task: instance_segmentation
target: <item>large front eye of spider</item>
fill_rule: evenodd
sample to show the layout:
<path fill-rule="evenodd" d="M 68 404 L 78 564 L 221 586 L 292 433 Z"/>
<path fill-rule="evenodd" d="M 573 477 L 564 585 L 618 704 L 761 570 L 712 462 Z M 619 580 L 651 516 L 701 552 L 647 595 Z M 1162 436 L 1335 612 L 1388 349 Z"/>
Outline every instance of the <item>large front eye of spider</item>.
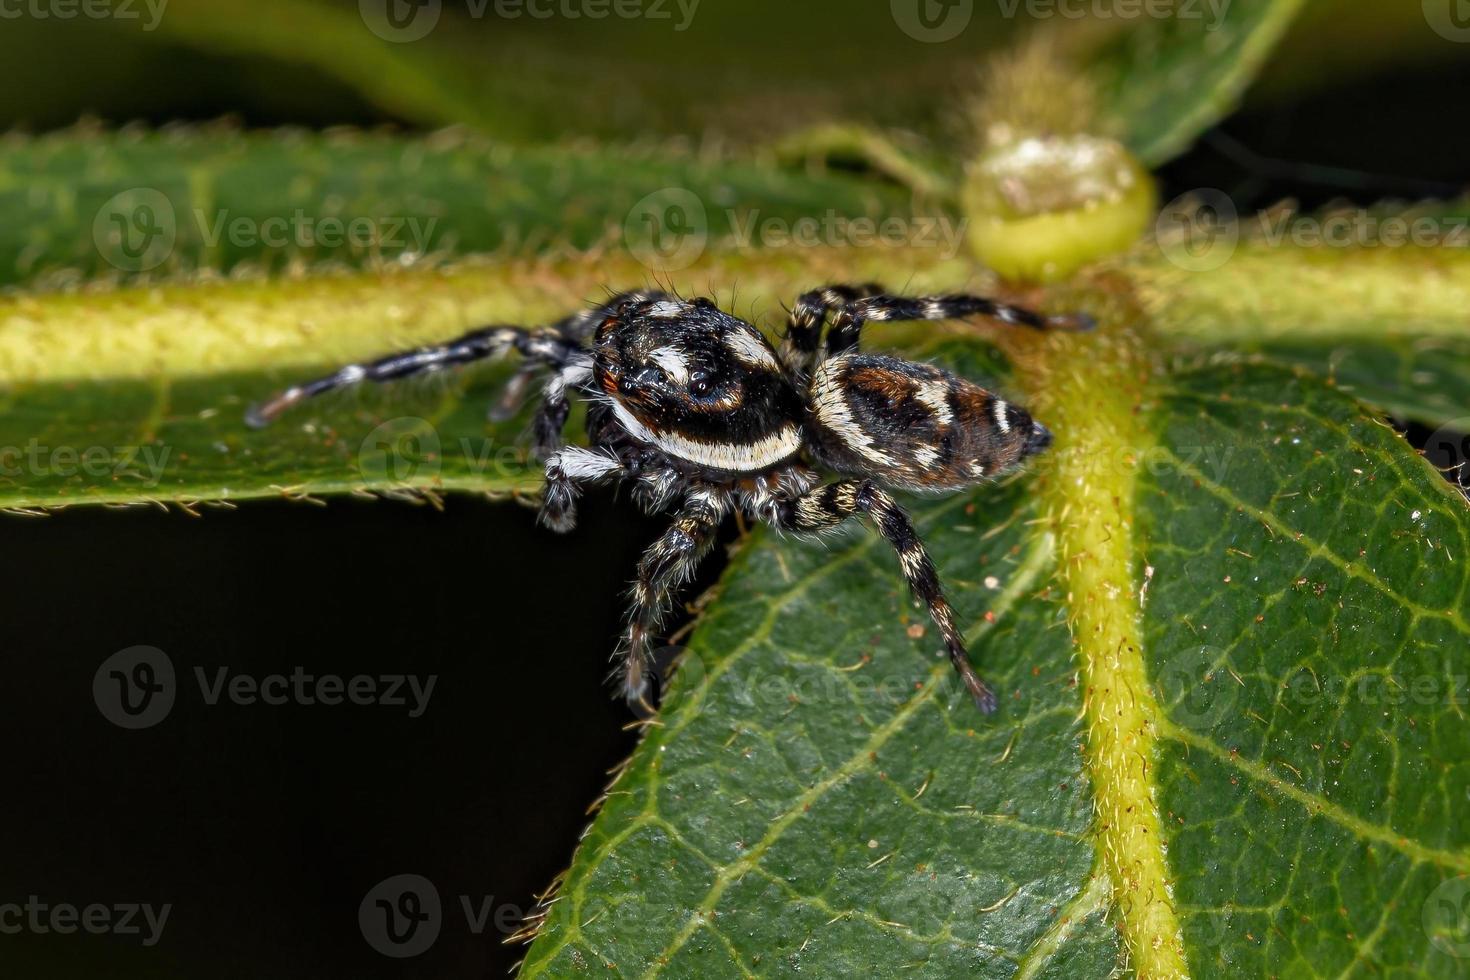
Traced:
<path fill-rule="evenodd" d="M 627 394 L 631 394 L 664 384 L 666 380 L 665 373 L 657 366 L 653 364 L 646 364 L 635 371 L 624 374 L 619 385 L 620 389 Z"/>
<path fill-rule="evenodd" d="M 692 373 L 689 387 L 692 394 L 698 397 L 705 397 L 713 392 L 715 385 L 708 373 L 702 370 L 697 370 Z"/>

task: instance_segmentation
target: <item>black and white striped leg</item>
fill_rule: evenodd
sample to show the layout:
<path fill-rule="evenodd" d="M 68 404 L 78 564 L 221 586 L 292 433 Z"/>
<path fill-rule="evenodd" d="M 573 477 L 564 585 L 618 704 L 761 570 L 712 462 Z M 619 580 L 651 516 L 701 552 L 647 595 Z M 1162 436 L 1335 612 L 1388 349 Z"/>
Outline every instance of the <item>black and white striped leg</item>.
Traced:
<path fill-rule="evenodd" d="M 779 352 L 782 361 L 793 375 L 803 378 L 810 373 L 820 341 L 821 330 L 831 311 L 863 297 L 882 294 L 881 286 L 874 283 L 859 285 L 831 285 L 802 294 L 791 309 L 785 334 Z"/>
<path fill-rule="evenodd" d="M 582 385 L 591 379 L 593 371 L 591 356 L 583 353 L 577 353 L 570 356 L 562 367 L 553 374 L 546 384 L 541 405 L 533 422 L 533 451 L 537 458 L 547 460 L 562 446 L 562 434 L 570 412 L 567 390 Z"/>
<path fill-rule="evenodd" d="M 987 714 L 996 708 L 995 694 L 978 676 L 970 662 L 963 639 L 954 621 L 954 613 L 944 596 L 932 561 L 906 513 L 886 492 L 870 481 L 846 480 L 817 488 L 803 496 L 784 503 L 778 514 L 778 528 L 799 533 L 813 533 L 831 529 L 858 513 L 866 514 L 896 551 L 902 571 L 916 599 L 924 602 L 943 639 L 952 664 L 978 708 Z"/>
<path fill-rule="evenodd" d="M 498 356 L 513 349 L 532 361 L 555 368 L 563 367 L 571 356 L 581 352 L 580 346 L 551 330 L 534 330 L 510 326 L 495 326 L 474 330 L 446 343 L 394 353 L 370 362 L 345 366 L 329 375 L 290 388 L 250 408 L 245 422 L 256 429 L 267 425 L 288 409 L 305 400 L 364 381 L 385 382 Z"/>
<path fill-rule="evenodd" d="M 669 529 L 651 546 L 640 561 L 637 578 L 632 591 L 633 605 L 630 612 L 620 666 L 616 672 L 624 695 L 629 703 L 652 711 L 648 699 L 652 666 L 652 638 L 664 620 L 676 590 L 687 582 L 714 540 L 725 511 L 723 498 L 713 493 L 696 490 L 688 496 Z"/>
<path fill-rule="evenodd" d="M 990 317 L 1003 323 L 1043 330 L 1087 330 L 1096 325 L 1090 316 L 1079 313 L 1049 316 L 981 296 L 962 294 L 910 298 L 885 295 L 868 296 L 847 303 L 837 310 L 827 335 L 826 352 L 829 358 L 857 347 L 864 323 L 876 321 L 948 320 L 978 315 Z"/>
<path fill-rule="evenodd" d="M 552 453 L 546 458 L 544 487 L 539 520 L 552 530 L 563 533 L 573 529 L 576 518 L 576 502 L 580 494 L 580 485 L 607 482 L 628 476 L 627 470 L 621 461 L 609 451 L 571 447 Z"/>

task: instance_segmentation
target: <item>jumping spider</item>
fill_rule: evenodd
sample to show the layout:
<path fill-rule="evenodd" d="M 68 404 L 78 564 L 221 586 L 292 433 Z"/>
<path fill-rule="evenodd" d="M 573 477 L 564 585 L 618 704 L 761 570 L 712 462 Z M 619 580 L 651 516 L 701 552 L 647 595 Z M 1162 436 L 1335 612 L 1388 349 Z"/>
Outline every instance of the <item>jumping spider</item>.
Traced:
<path fill-rule="evenodd" d="M 380 382 L 487 358 L 514 349 L 526 359 L 496 411 L 508 415 L 538 368 L 552 370 L 534 425 L 534 451 L 546 463 L 541 521 L 556 532 L 572 529 L 580 485 L 628 480 L 638 501 L 650 514 L 678 506 L 672 526 L 649 548 L 640 562 L 617 674 L 626 699 L 646 708 L 652 670 L 651 644 L 675 593 L 708 550 L 726 513 L 736 508 L 783 531 L 818 534 L 864 513 L 895 549 L 904 577 L 939 629 L 953 666 L 982 712 L 993 711 L 996 696 L 974 671 L 930 558 L 907 515 L 886 490 L 947 491 L 962 489 L 1004 472 L 1049 446 L 1052 434 L 1025 411 L 942 368 L 859 351 L 859 335 L 866 321 L 951 319 L 979 315 L 1030 328 L 1086 329 L 1092 322 L 1082 314 L 1050 317 L 974 295 L 898 298 L 873 287 L 832 286 L 799 297 L 778 351 L 753 325 L 721 311 L 707 298 L 688 301 L 663 292 L 630 291 L 543 329 L 491 325 L 444 344 L 396 353 L 284 391 L 249 411 L 248 424 L 262 426 L 304 399 L 366 380 Z M 569 390 L 586 398 L 589 447 L 563 446 L 561 437 L 569 412 Z M 821 469 L 843 477 L 822 485 Z"/>

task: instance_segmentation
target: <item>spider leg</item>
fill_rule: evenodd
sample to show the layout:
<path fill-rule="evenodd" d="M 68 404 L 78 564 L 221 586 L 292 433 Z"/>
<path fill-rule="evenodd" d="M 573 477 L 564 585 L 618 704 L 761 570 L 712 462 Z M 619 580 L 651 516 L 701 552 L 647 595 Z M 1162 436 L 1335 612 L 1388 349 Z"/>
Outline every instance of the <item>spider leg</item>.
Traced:
<path fill-rule="evenodd" d="M 560 434 L 569 411 L 564 396 L 565 389 L 586 381 L 590 376 L 590 360 L 578 353 L 572 355 L 573 362 L 562 368 L 547 387 L 545 401 L 535 421 L 535 453 L 544 460 L 561 445 Z M 581 310 L 564 318 L 553 325 L 550 330 L 570 342 L 576 352 L 590 340 L 601 322 L 624 304 L 659 298 L 663 293 L 635 290 L 616 294 L 602 304 Z M 546 363 L 529 359 L 507 383 L 501 395 L 491 406 L 487 414 L 492 422 L 505 422 L 518 411 L 534 377 Z"/>
<path fill-rule="evenodd" d="M 837 309 L 826 343 L 827 357 L 835 356 L 857 347 L 862 327 L 868 321 L 944 320 L 984 315 L 1009 325 L 1017 325 L 1040 330 L 1089 330 L 1095 325 L 1089 316 L 1079 313 L 1048 316 L 1023 308 L 976 295 L 952 294 L 915 298 L 881 295 L 858 298 Z"/>
<path fill-rule="evenodd" d="M 609 451 L 569 447 L 547 455 L 545 467 L 545 481 L 539 520 L 554 531 L 565 533 L 575 526 L 577 500 L 582 485 L 602 483 L 624 478 L 629 475 L 624 463 Z"/>
<path fill-rule="evenodd" d="M 345 366 L 329 375 L 287 389 L 247 410 L 246 423 L 255 429 L 267 425 L 288 409 L 305 400 L 364 381 L 384 382 L 498 356 L 513 349 L 531 361 L 557 368 L 563 367 L 572 355 L 581 352 L 580 346 L 552 330 L 535 330 L 512 326 L 491 326 L 472 331 L 448 342 L 390 354 L 370 362 Z"/>
<path fill-rule="evenodd" d="M 698 563 L 710 549 L 727 506 L 722 497 L 710 491 L 695 491 L 688 496 L 669 529 L 651 546 L 640 561 L 637 578 L 632 590 L 633 605 L 630 611 L 621 664 L 617 672 L 625 698 L 631 704 L 648 708 L 649 677 L 652 660 L 650 638 L 663 621 L 675 591 L 689 579 Z"/>
<path fill-rule="evenodd" d="M 789 371 L 798 378 L 806 378 L 813 366 L 823 325 L 830 312 L 863 297 L 882 294 L 882 287 L 875 283 L 858 285 L 831 285 L 802 294 L 790 312 L 787 328 L 779 349 L 780 358 Z"/>
<path fill-rule="evenodd" d="M 562 434 L 570 412 L 567 390 L 585 384 L 591 380 L 593 374 L 592 359 L 587 353 L 578 352 L 568 357 L 564 364 L 555 371 L 545 385 L 542 401 L 532 425 L 533 439 L 533 451 L 537 458 L 548 459 L 562 446 Z"/>
<path fill-rule="evenodd" d="M 979 677 L 970 662 L 963 639 L 954 622 L 954 613 L 943 594 L 933 562 L 904 510 L 881 488 L 868 480 L 844 480 L 817 488 L 798 498 L 784 501 L 777 514 L 777 528 L 799 533 L 811 533 L 832 529 L 858 513 L 866 514 L 896 551 L 903 574 L 916 598 L 925 604 L 943 639 L 952 664 L 979 709 L 987 714 L 996 708 L 996 696 Z"/>

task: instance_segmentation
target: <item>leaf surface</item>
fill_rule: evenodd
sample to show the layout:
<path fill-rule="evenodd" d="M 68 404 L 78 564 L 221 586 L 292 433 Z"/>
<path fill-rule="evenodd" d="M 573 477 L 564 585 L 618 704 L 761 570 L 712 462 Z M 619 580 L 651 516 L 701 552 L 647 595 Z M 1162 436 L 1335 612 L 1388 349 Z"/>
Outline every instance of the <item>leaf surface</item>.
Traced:
<path fill-rule="evenodd" d="M 980 662 L 1002 695 L 998 714 L 980 717 L 966 702 L 882 540 L 862 531 L 820 544 L 758 534 L 740 549 L 687 650 L 663 713 L 612 787 L 530 949 L 522 975 L 713 976 L 1102 976 L 1129 968 L 1142 976 L 1459 975 L 1454 919 L 1436 901 L 1470 893 L 1470 841 L 1453 814 L 1470 786 L 1465 677 L 1470 591 L 1464 564 L 1470 532 L 1466 505 L 1402 440 L 1354 400 L 1308 375 L 1262 365 L 1219 365 L 1139 378 L 1126 336 L 1085 338 L 1061 363 L 1101 366 L 1089 379 L 1013 345 L 1019 378 L 1059 437 L 1034 475 L 914 508 Z M 993 362 L 950 347 L 951 364 L 977 377 L 996 373 Z"/>
<path fill-rule="evenodd" d="M 1166 5 L 1172 16 L 1143 16 L 1117 31 L 1089 58 L 1099 85 L 1102 117 L 1118 128 L 1125 143 L 1149 166 L 1157 166 L 1184 151 L 1205 130 L 1231 111 L 1303 5 L 1303 0 L 1234 0 L 1225 4 L 1185 3 Z"/>
<path fill-rule="evenodd" d="M 838 175 L 790 173 L 754 160 L 696 156 L 676 146 L 516 148 L 454 130 L 419 139 L 348 131 L 320 135 L 245 132 L 219 126 L 152 132 L 101 133 L 87 126 L 38 138 L 10 137 L 0 145 L 0 285 L 69 286 L 109 279 L 133 282 L 203 273 L 303 272 L 329 268 L 373 268 L 431 256 L 576 254 L 600 246 L 657 245 L 660 230 L 670 239 L 717 243 L 737 234 L 753 235 L 751 222 L 775 220 L 790 228 L 799 218 L 837 216 L 878 220 L 912 211 L 901 189 Z"/>

